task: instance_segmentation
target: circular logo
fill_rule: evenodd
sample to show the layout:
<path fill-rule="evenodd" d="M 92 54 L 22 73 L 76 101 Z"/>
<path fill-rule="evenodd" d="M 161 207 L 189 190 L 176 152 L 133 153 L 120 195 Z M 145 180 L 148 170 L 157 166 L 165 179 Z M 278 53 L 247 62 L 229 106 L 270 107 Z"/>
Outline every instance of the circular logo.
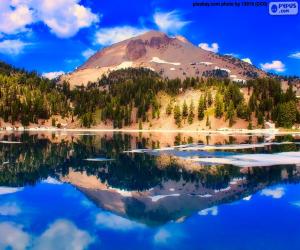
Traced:
<path fill-rule="evenodd" d="M 273 4 L 271 7 L 271 11 L 274 13 L 276 13 L 278 9 L 276 4 Z"/>

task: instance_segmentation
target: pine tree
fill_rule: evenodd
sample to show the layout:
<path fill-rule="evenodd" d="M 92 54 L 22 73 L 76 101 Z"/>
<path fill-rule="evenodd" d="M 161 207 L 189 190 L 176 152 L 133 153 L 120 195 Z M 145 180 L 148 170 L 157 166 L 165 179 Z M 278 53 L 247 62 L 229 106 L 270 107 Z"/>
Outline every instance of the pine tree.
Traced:
<path fill-rule="evenodd" d="M 212 94 L 210 90 L 208 90 L 207 99 L 207 103 L 209 108 L 212 104 L 213 102 Z"/>
<path fill-rule="evenodd" d="M 298 113 L 296 103 L 293 101 L 288 101 L 290 102 L 283 103 L 279 105 L 278 111 L 278 115 L 277 122 L 278 126 L 287 128 L 291 128 L 296 121 L 297 119 L 297 115 Z"/>
<path fill-rule="evenodd" d="M 264 123 L 264 117 L 262 112 L 260 111 L 259 110 L 257 117 L 257 122 L 259 125 L 263 125 Z"/>
<path fill-rule="evenodd" d="M 203 120 L 204 116 L 205 108 L 204 98 L 202 94 L 199 100 L 198 109 L 198 120 Z"/>
<path fill-rule="evenodd" d="M 235 111 L 233 101 L 230 101 L 230 102 L 226 115 L 226 120 L 229 120 L 229 127 L 231 127 L 234 123 Z"/>
<path fill-rule="evenodd" d="M 193 100 L 192 100 L 189 107 L 189 108 L 188 123 L 191 124 L 193 123 L 194 117 L 195 116 L 194 111 L 194 105 Z"/>
<path fill-rule="evenodd" d="M 257 104 L 257 99 L 255 94 L 253 93 L 250 97 L 248 104 L 248 106 L 251 112 L 254 112 L 256 108 Z"/>
<path fill-rule="evenodd" d="M 185 121 L 188 116 L 188 107 L 186 103 L 186 101 L 184 101 L 182 111 L 182 117 Z"/>
<path fill-rule="evenodd" d="M 180 106 L 176 104 L 174 108 L 174 114 L 175 124 L 179 127 L 181 127 L 181 115 Z"/>
<path fill-rule="evenodd" d="M 206 89 L 203 97 L 204 99 L 203 98 L 204 104 L 204 109 L 207 109 L 207 91 Z"/>
<path fill-rule="evenodd" d="M 81 125 L 84 127 L 90 128 L 94 123 L 94 117 L 92 113 L 90 112 L 87 113 L 81 116 Z"/>
<path fill-rule="evenodd" d="M 239 103 L 236 109 L 236 111 L 237 117 L 247 120 L 249 119 L 249 113 L 250 111 L 247 105 L 243 102 L 242 102 L 240 103 Z"/>
<path fill-rule="evenodd" d="M 223 102 L 222 97 L 219 93 L 216 94 L 215 105 L 215 117 L 217 118 L 221 118 L 223 114 L 224 106 Z"/>
<path fill-rule="evenodd" d="M 171 115 L 173 107 L 172 106 L 171 102 L 169 102 L 166 108 L 166 113 L 168 116 Z"/>

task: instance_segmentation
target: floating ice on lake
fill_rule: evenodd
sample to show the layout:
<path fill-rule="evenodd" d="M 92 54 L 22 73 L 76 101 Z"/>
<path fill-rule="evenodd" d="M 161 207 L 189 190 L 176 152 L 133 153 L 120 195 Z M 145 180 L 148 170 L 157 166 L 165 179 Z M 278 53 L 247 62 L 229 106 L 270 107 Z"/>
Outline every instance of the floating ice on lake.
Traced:
<path fill-rule="evenodd" d="M 186 144 L 178 145 L 170 147 L 166 147 L 155 149 L 135 149 L 131 150 L 123 151 L 123 153 L 153 153 L 163 151 L 169 151 L 173 150 L 182 151 L 200 151 L 221 150 L 237 150 L 246 149 L 259 148 L 263 148 L 267 146 L 278 145 L 297 144 L 299 143 L 289 142 L 265 142 L 265 143 L 243 144 L 232 144 L 216 145 L 194 144 Z"/>
<path fill-rule="evenodd" d="M 203 195 L 196 195 L 199 197 L 204 198 L 208 198 L 213 196 L 210 194 L 205 194 Z"/>
<path fill-rule="evenodd" d="M 161 199 L 168 197 L 176 197 L 181 195 L 179 194 L 171 194 L 167 195 L 160 195 L 152 196 L 148 197 L 151 198 L 152 202 L 156 202 Z"/>
<path fill-rule="evenodd" d="M 258 167 L 262 166 L 285 165 L 289 165 L 300 164 L 300 151 L 298 152 L 288 152 L 269 154 L 247 154 L 233 155 L 224 157 L 200 158 L 192 158 L 189 160 L 196 162 L 211 164 L 222 164 L 233 165 L 241 167 Z"/>
<path fill-rule="evenodd" d="M 13 193 L 18 192 L 23 190 L 23 187 L 11 187 L 3 186 L 1 187 L 0 188 L 0 195 L 10 194 Z"/>
<path fill-rule="evenodd" d="M 15 141 L 0 141 L 0 143 L 5 144 L 19 144 L 23 142 Z"/>
<path fill-rule="evenodd" d="M 97 162 L 103 162 L 110 161 L 114 161 L 114 159 L 102 158 L 88 158 L 83 160 L 86 160 L 84 161 Z"/>
<path fill-rule="evenodd" d="M 214 216 L 218 215 L 218 207 L 214 206 L 213 207 L 202 210 L 197 213 L 202 216 L 210 215 Z"/>
<path fill-rule="evenodd" d="M 262 148 L 268 146 L 276 145 L 295 144 L 292 142 L 268 142 L 266 143 L 245 144 L 234 144 L 214 145 L 200 145 L 188 147 L 183 147 L 178 150 L 185 151 L 191 151 L 200 150 L 204 151 L 209 150 L 230 150 L 245 149 L 258 148 Z"/>
<path fill-rule="evenodd" d="M 243 200 L 248 201 L 250 201 L 252 197 L 252 195 L 250 195 L 248 196 L 243 198 Z"/>

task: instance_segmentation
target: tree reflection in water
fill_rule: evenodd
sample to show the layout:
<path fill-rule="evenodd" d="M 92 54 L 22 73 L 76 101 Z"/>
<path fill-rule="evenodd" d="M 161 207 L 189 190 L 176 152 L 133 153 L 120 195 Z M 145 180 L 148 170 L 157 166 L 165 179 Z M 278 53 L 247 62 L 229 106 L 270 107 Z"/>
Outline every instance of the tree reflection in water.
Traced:
<path fill-rule="evenodd" d="M 103 200 L 103 195 L 109 195 L 113 206 L 116 200 L 124 204 L 125 211 L 113 211 L 124 216 L 149 224 L 165 223 L 170 220 L 176 220 L 183 216 L 187 216 L 193 212 L 217 204 L 235 201 L 252 194 L 267 186 L 283 182 L 288 183 L 299 183 L 299 168 L 293 165 L 249 168 L 241 168 L 230 165 L 216 165 L 212 166 L 192 165 L 188 162 L 170 154 L 126 153 L 122 152 L 135 148 L 158 148 L 160 143 L 140 136 L 136 137 L 128 134 L 114 134 L 110 136 L 103 134 L 95 136 L 87 135 L 56 142 L 50 139 L 24 133 L 18 136 L 12 135 L 4 137 L 3 140 L 19 140 L 21 144 L 0 144 L 0 186 L 9 186 L 18 187 L 28 185 L 33 185 L 50 176 L 74 185 L 97 204 L 105 208 L 107 204 Z M 269 152 L 298 151 L 298 146 L 294 144 L 286 144 L 264 147 L 266 148 L 240 150 L 239 152 Z M 77 173 L 80 178 L 85 178 L 96 177 L 99 183 L 97 187 L 89 188 L 78 182 L 76 178 L 72 177 L 72 173 Z M 113 161 L 93 162 L 86 161 L 87 158 L 98 158 L 114 159 Z M 122 195 L 114 190 L 123 190 L 131 192 L 129 196 Z M 183 142 L 178 136 L 174 139 L 176 146 Z M 231 137 L 227 139 L 231 143 L 235 143 L 236 139 Z M 101 183 L 107 188 L 98 188 Z"/>

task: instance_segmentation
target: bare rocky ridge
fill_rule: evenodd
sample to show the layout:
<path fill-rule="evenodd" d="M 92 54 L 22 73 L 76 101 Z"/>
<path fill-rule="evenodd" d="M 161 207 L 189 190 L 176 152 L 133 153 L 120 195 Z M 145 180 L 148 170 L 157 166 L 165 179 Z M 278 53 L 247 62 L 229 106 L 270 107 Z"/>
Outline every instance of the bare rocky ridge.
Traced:
<path fill-rule="evenodd" d="M 226 75 L 234 81 L 241 81 L 257 77 L 262 77 L 267 75 L 267 73 L 248 63 L 244 62 L 239 59 L 229 56 L 225 56 L 204 50 L 192 44 L 185 38 L 181 36 L 173 37 L 169 37 L 164 33 L 156 31 L 149 31 L 139 36 L 128 39 L 105 48 L 99 51 L 88 59 L 85 63 L 72 73 L 63 76 L 61 80 L 66 80 L 70 82 L 71 86 L 85 84 L 96 81 L 103 75 L 118 69 L 132 67 L 144 67 L 149 68 L 159 73 L 164 77 L 173 78 L 177 78 L 210 76 L 214 76 L 221 73 Z"/>

